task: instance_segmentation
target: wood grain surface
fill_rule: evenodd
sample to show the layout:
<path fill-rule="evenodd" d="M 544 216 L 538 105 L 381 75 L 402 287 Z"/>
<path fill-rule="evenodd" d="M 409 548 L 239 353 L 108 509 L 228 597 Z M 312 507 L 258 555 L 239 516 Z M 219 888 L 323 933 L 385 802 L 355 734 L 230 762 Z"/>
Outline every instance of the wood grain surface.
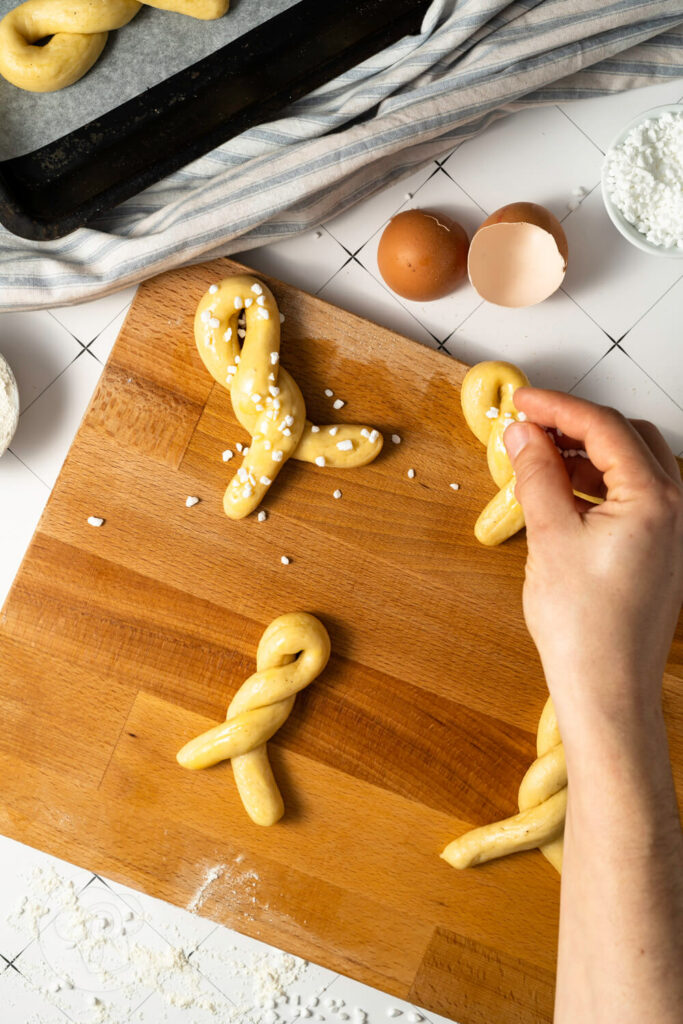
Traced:
<path fill-rule="evenodd" d="M 469 827 L 515 812 L 517 787 L 534 754 L 535 727 L 545 699 L 544 677 L 520 612 L 526 542 L 522 534 L 496 550 L 479 546 L 471 532 L 479 511 L 494 492 L 483 449 L 465 426 L 458 404 L 464 366 L 276 281 L 269 281 L 284 314 L 282 361 L 300 383 L 313 421 L 367 422 L 380 428 L 388 441 L 378 462 L 361 470 L 337 471 L 289 461 L 265 502 L 269 520 L 229 521 L 222 512 L 222 492 L 237 460 L 225 466 L 220 453 L 246 437 L 232 414 L 228 393 L 209 378 L 195 350 L 191 322 L 204 288 L 239 266 L 223 260 L 168 273 L 141 286 L 0 618 L 0 831 L 181 906 L 188 904 L 208 867 L 227 865 L 201 911 L 214 919 L 467 1024 L 540 1024 L 552 1018 L 559 883 L 553 868 L 535 851 L 458 874 L 437 856 L 447 841 Z M 231 696 L 254 669 L 257 643 L 265 626 L 277 615 L 298 608 L 319 615 L 331 634 L 333 654 L 326 672 L 298 697 L 292 717 L 268 745 L 288 813 L 269 831 L 251 824 L 240 804 L 229 763 L 197 774 L 180 769 L 174 754 L 187 739 L 223 719 Z M 683 631 L 679 628 L 665 679 L 665 705 L 679 796 L 683 790 Z M 326 386 L 348 403 L 333 414 Z M 107 520 L 100 530 L 86 524 L 90 514 Z M 186 509 L 188 494 L 202 500 Z"/>

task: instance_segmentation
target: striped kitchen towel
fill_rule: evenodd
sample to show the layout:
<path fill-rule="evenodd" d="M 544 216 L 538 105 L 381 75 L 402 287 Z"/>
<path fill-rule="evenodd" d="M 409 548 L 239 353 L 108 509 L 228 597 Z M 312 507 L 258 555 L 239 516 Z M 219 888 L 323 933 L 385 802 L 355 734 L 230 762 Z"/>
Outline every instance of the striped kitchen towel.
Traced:
<path fill-rule="evenodd" d="M 13 310 L 47 307 L 98 297 L 184 263 L 244 250 L 299 233 L 332 217 L 482 130 L 490 121 L 527 106 L 609 93 L 681 76 L 683 52 L 683 0 L 516 0 L 433 0 L 418 35 L 407 37 L 289 107 L 277 121 L 254 127 L 65 238 L 49 242 L 30 242 L 0 228 L 0 309 Z"/>

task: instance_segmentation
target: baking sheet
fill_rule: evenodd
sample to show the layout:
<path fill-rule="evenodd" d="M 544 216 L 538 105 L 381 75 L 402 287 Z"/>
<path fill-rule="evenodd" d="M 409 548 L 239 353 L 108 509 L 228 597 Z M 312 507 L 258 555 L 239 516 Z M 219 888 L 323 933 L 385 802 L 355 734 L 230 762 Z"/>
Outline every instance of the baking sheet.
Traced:
<path fill-rule="evenodd" d="M 278 14 L 296 5 L 299 0 L 232 0 L 230 9 L 222 19 L 206 22 L 144 5 L 134 19 L 120 30 L 111 32 L 105 48 L 97 63 L 79 82 L 59 92 L 38 94 L 20 90 L 0 77 L 0 160 L 20 156 L 57 139 L 116 107 L 231 42 Z M 0 0 L 0 18 L 18 5 L 17 0 Z"/>

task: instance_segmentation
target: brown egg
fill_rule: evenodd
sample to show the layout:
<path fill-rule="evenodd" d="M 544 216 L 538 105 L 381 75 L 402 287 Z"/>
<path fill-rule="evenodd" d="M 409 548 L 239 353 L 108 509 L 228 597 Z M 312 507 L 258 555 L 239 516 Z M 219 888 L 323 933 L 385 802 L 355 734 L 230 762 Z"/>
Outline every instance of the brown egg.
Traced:
<path fill-rule="evenodd" d="M 390 289 L 399 295 L 410 300 L 425 301 L 437 299 L 451 292 L 466 274 L 468 243 L 467 235 L 460 224 L 443 215 L 423 210 L 410 210 L 398 214 L 390 220 L 380 239 L 377 258 L 380 274 Z"/>

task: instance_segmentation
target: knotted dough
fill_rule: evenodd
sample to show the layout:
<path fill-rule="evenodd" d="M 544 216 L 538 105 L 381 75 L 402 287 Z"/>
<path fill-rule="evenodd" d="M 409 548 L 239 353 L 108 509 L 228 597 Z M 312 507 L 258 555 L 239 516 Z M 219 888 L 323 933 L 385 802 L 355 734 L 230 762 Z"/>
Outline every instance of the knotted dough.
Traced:
<path fill-rule="evenodd" d="M 268 759 L 266 743 L 287 719 L 293 707 L 296 693 L 311 683 L 325 669 L 330 653 L 330 641 L 327 632 L 318 619 L 307 613 L 298 612 L 283 615 L 273 621 L 263 633 L 257 652 L 257 672 L 245 681 L 235 695 L 228 709 L 225 723 L 209 730 L 185 745 L 177 755 L 178 762 L 187 769 L 203 769 L 230 758 L 239 793 L 247 813 L 256 824 L 267 826 L 276 823 L 284 812 L 284 805 Z"/>
<path fill-rule="evenodd" d="M 469 831 L 449 844 L 440 856 L 454 867 L 462 869 L 516 852 L 538 847 L 560 874 L 562 867 L 563 839 L 567 800 L 567 771 L 564 751 L 552 699 L 548 697 L 537 730 L 537 757 L 524 776 L 518 794 L 519 814 L 504 820 Z"/>
<path fill-rule="evenodd" d="M 344 468 L 363 466 L 374 460 L 382 448 L 383 438 L 379 431 L 371 427 L 345 424 L 318 426 L 308 421 L 302 393 L 292 377 L 280 364 L 280 317 L 277 304 L 270 290 L 253 276 L 245 274 L 232 276 L 211 287 L 200 301 L 195 318 L 195 338 L 199 353 L 206 367 L 217 382 L 228 390 L 236 417 L 251 436 L 248 453 L 227 487 L 224 497 L 224 511 L 233 519 L 243 518 L 257 508 L 277 475 L 290 457 L 323 467 Z M 244 338 L 240 340 L 238 323 L 241 311 L 245 314 Z"/>
<path fill-rule="evenodd" d="M 32 92 L 58 91 L 78 81 L 96 62 L 106 43 L 109 31 L 121 28 L 134 18 L 143 4 L 136 0 L 28 0 L 7 14 L 0 22 L 0 75 L 17 87 Z M 219 18 L 228 10 L 229 0 L 143 0 L 147 5 L 192 16 L 203 20 Z M 46 37 L 49 42 L 40 46 L 34 44 Z"/>
<path fill-rule="evenodd" d="M 529 384 L 526 374 L 512 364 L 500 361 L 485 361 L 473 366 L 465 376 L 461 390 L 461 401 L 463 413 L 470 429 L 486 448 L 489 471 L 499 489 L 496 495 L 482 511 L 475 526 L 475 535 L 480 542 L 489 546 L 500 544 L 524 527 L 524 514 L 514 492 L 516 480 L 503 440 L 503 433 L 507 426 L 517 418 L 525 418 L 515 410 L 513 398 L 516 389 Z"/>

